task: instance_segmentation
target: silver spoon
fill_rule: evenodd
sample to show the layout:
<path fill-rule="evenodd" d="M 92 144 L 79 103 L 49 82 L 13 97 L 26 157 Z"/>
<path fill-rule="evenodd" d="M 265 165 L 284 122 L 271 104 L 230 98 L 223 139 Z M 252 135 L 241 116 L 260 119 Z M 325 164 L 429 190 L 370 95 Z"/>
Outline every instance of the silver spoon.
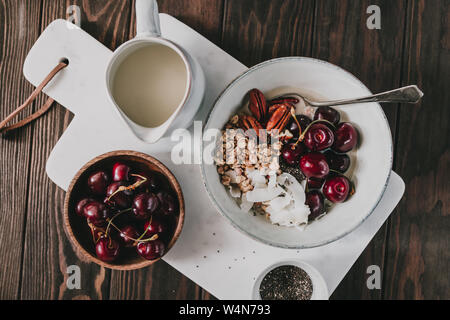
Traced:
<path fill-rule="evenodd" d="M 390 103 L 417 103 L 424 95 L 422 91 L 415 85 L 412 85 L 404 87 L 384 92 L 369 96 L 357 98 L 329 101 L 324 101 L 320 102 L 311 100 L 302 96 L 297 93 L 288 94 L 284 94 L 279 97 L 299 96 L 308 104 L 313 107 L 345 105 L 359 103 L 375 102 Z"/>

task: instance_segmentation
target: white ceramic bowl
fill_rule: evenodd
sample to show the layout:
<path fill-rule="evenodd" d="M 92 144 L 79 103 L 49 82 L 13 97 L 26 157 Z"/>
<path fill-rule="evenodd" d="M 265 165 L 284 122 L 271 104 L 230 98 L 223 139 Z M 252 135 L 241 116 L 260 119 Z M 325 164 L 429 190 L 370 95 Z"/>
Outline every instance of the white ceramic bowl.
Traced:
<path fill-rule="evenodd" d="M 356 192 L 347 202 L 333 206 L 327 215 L 309 225 L 302 231 L 295 228 L 282 227 L 270 224 L 267 220 L 242 211 L 221 183 L 215 164 L 202 163 L 202 173 L 205 185 L 211 200 L 220 212 L 238 229 L 254 239 L 269 245 L 286 248 L 309 248 L 324 245 L 343 237 L 362 223 L 373 211 L 381 198 L 386 187 L 392 164 L 392 141 L 390 129 L 385 114 L 378 103 L 367 103 L 337 107 L 345 121 L 349 121 L 356 126 L 360 134 L 360 143 L 353 157 L 351 178 L 356 187 Z M 265 93 L 280 87 L 294 87 L 307 96 L 331 100 L 365 96 L 371 93 L 359 80 L 345 70 L 326 62 L 314 59 L 301 57 L 288 57 L 270 60 L 254 66 L 232 82 L 218 98 L 205 126 L 205 131 L 211 128 L 222 129 L 229 118 L 241 108 L 247 92 L 253 88 L 258 88 Z M 203 146 L 206 151 L 207 144 L 205 141 Z"/>

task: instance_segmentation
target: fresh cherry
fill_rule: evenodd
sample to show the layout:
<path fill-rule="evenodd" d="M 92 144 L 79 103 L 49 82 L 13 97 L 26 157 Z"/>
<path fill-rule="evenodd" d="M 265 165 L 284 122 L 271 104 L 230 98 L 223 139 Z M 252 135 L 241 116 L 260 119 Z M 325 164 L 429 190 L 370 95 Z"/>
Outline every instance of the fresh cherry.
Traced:
<path fill-rule="evenodd" d="M 88 203 L 95 201 L 95 199 L 89 198 L 83 198 L 85 199 L 81 199 L 77 204 L 75 208 L 76 213 L 80 216 L 83 216 L 84 208 Z"/>
<path fill-rule="evenodd" d="M 85 216 L 89 223 L 91 223 L 98 227 L 103 226 L 106 224 L 106 219 L 111 217 L 112 213 L 110 209 L 102 203 L 101 203 L 97 201 L 93 201 L 85 205 L 83 211 L 83 215 Z"/>
<path fill-rule="evenodd" d="M 163 191 L 161 191 L 157 193 L 157 198 L 159 199 L 160 207 L 160 211 L 165 215 L 170 215 L 174 214 L 177 210 L 178 208 L 178 204 L 175 198 L 170 193 Z"/>
<path fill-rule="evenodd" d="M 324 150 L 332 146 L 335 139 L 333 131 L 326 125 L 322 123 L 316 123 L 311 125 L 308 130 L 305 134 L 304 143 L 307 148 L 313 151 L 319 151 Z"/>
<path fill-rule="evenodd" d="M 304 115 L 296 115 L 296 118 L 300 125 L 301 131 L 302 132 L 305 130 L 312 121 L 308 116 Z M 287 128 L 293 135 L 293 136 L 298 138 L 300 134 L 300 131 L 297 122 L 292 118 Z"/>
<path fill-rule="evenodd" d="M 315 178 L 323 178 L 327 176 L 329 172 L 329 167 L 325 157 L 322 153 L 313 152 L 308 154 L 307 154 L 301 158 L 300 163 L 300 168 L 305 176 L 308 178 L 314 177 Z"/>
<path fill-rule="evenodd" d="M 119 187 L 123 186 L 127 186 L 127 183 L 123 182 L 124 181 L 120 181 L 118 182 L 114 182 L 108 186 L 106 194 L 105 203 L 115 206 L 117 206 L 123 209 L 129 208 L 131 205 L 132 200 L 131 198 L 131 194 L 132 193 L 127 190 L 122 191 L 118 192 L 113 196 L 112 195 L 116 192 Z"/>
<path fill-rule="evenodd" d="M 352 124 L 344 122 L 345 123 L 340 123 L 337 127 L 335 132 L 336 136 L 334 144 L 332 149 L 340 153 L 345 153 L 350 151 L 357 145 L 358 139 L 358 133 Z"/>
<path fill-rule="evenodd" d="M 324 197 L 320 191 L 316 190 L 313 190 L 306 193 L 306 200 L 305 204 L 309 206 L 310 210 L 310 215 L 308 216 L 308 220 L 310 221 L 314 220 L 325 212 Z"/>
<path fill-rule="evenodd" d="M 293 143 L 288 143 L 290 144 L 285 144 L 282 149 L 282 156 L 286 163 L 290 165 L 294 165 L 299 163 L 300 159 L 307 151 L 305 147 L 302 143 L 297 144 Z"/>
<path fill-rule="evenodd" d="M 157 210 L 159 206 L 159 202 L 158 198 L 155 194 L 151 193 L 140 193 L 134 198 L 132 207 L 134 215 L 139 219 L 148 219 Z"/>
<path fill-rule="evenodd" d="M 331 169 L 337 171 L 341 173 L 345 173 L 348 169 L 351 163 L 350 158 L 347 154 L 338 154 L 331 150 L 329 150 L 324 153 L 330 168 Z"/>
<path fill-rule="evenodd" d="M 130 247 L 134 245 L 135 240 L 132 239 L 138 239 L 140 235 L 138 231 L 135 226 L 131 225 L 126 225 L 125 227 L 121 228 L 121 231 L 119 235 L 125 247 Z"/>
<path fill-rule="evenodd" d="M 99 171 L 90 175 L 88 179 L 88 186 L 93 194 L 102 196 L 106 194 L 106 190 L 109 182 L 109 176 L 103 171 Z"/>
<path fill-rule="evenodd" d="M 143 180 L 141 177 L 148 179 L 144 183 L 140 185 L 139 189 L 142 190 L 148 189 L 152 192 L 154 192 L 158 191 L 161 187 L 161 182 L 159 178 L 154 174 L 139 173 L 135 175 L 134 176 L 134 182 L 142 181 Z"/>
<path fill-rule="evenodd" d="M 326 120 L 336 125 L 340 122 L 340 114 L 336 109 L 329 107 L 319 107 L 316 111 L 314 115 L 314 120 Z"/>
<path fill-rule="evenodd" d="M 350 191 L 351 185 L 350 181 L 345 176 L 339 175 L 331 177 L 326 180 L 322 190 L 325 197 L 330 201 L 334 203 L 340 203 L 345 201 L 348 197 Z"/>
<path fill-rule="evenodd" d="M 161 221 L 157 219 L 153 218 L 146 223 L 144 228 L 145 234 L 143 238 L 145 239 L 150 238 L 154 235 L 157 234 L 159 235 L 165 233 L 167 229 L 166 224 Z"/>
<path fill-rule="evenodd" d="M 317 178 L 311 177 L 309 178 L 308 178 L 306 183 L 307 183 L 308 190 L 319 189 L 321 188 L 324 182 L 324 179 Z"/>
<path fill-rule="evenodd" d="M 113 181 L 117 181 L 115 182 L 122 181 L 128 181 L 129 179 L 130 167 L 122 163 L 118 162 L 113 165 L 112 173 L 113 177 Z"/>
<path fill-rule="evenodd" d="M 158 239 L 157 240 L 144 242 L 140 242 L 137 246 L 137 251 L 139 255 L 148 260 L 154 260 L 161 257 L 165 252 L 165 246 L 163 242 Z"/>
<path fill-rule="evenodd" d="M 108 236 L 104 236 L 98 240 L 95 247 L 96 249 L 96 254 L 99 259 L 106 262 L 111 262 L 115 260 L 119 255 L 120 251 L 120 247 L 119 243 L 115 240 Z"/>

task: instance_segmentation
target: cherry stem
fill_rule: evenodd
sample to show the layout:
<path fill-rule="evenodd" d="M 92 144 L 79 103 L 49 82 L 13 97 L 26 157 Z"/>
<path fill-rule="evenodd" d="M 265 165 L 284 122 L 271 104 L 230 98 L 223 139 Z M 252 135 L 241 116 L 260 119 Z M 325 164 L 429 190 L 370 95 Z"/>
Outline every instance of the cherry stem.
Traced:
<path fill-rule="evenodd" d="M 295 121 L 299 129 L 299 134 L 303 133 L 301 131 L 301 127 L 299 122 L 297 118 L 296 119 L 295 108 L 291 108 L 291 114 Z M 292 150 L 294 150 L 298 142 L 290 148 L 292 148 Z"/>
<path fill-rule="evenodd" d="M 144 237 L 148 230 L 148 229 L 147 227 L 141 236 L 135 241 L 139 241 Z M 150 217 L 150 220 L 149 220 L 148 224 L 149 226 L 152 222 L 152 218 L 154 217 Z"/>
<path fill-rule="evenodd" d="M 117 217 L 123 213 L 128 212 L 132 210 L 132 208 L 129 208 L 125 210 L 119 212 L 110 219 L 108 219 L 108 223 L 105 233 L 106 237 L 107 236 L 109 232 L 110 226 L 113 220 Z"/>
<path fill-rule="evenodd" d="M 133 184 L 129 186 L 121 186 L 112 194 L 107 198 L 107 201 L 110 201 L 112 197 L 116 195 L 117 193 L 128 190 L 134 190 L 147 181 L 147 178 L 143 176 L 136 174 L 131 174 L 131 176 L 133 176 L 141 178 L 143 180 L 138 181 Z"/>
<path fill-rule="evenodd" d="M 294 145 L 293 147 L 294 149 L 297 145 L 299 143 L 303 141 L 306 134 L 312 125 L 316 124 L 317 123 L 324 122 L 329 124 L 334 128 L 335 128 L 334 124 L 327 120 L 323 119 L 319 119 L 310 123 L 306 128 L 300 135 L 297 141 Z M 301 132 L 301 129 L 299 125 L 299 129 Z"/>
<path fill-rule="evenodd" d="M 144 242 L 153 241 L 159 238 L 158 234 L 155 234 L 155 235 L 148 239 L 141 240 L 139 239 L 135 239 L 131 237 L 127 236 L 126 237 L 133 241 L 138 242 Z M 113 223 L 111 221 L 111 226 L 121 233 L 123 231 Z"/>
<path fill-rule="evenodd" d="M 95 243 L 99 242 L 98 241 L 102 235 L 103 234 L 105 234 L 105 232 L 103 228 L 97 227 L 92 224 L 88 222 L 88 226 L 89 226 L 91 230 L 91 234 L 93 239 L 94 244 Z M 95 236 L 95 231 L 98 230 L 99 230 L 99 236 L 97 240 Z"/>

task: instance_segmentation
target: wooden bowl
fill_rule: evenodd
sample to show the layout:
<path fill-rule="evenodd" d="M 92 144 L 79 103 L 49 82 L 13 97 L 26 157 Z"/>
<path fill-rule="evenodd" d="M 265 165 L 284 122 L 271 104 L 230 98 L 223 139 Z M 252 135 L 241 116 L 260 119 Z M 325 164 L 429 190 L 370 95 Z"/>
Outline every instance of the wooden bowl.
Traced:
<path fill-rule="evenodd" d="M 185 211 L 184 200 L 180 185 L 169 169 L 156 159 L 148 155 L 133 151 L 114 151 L 98 156 L 87 163 L 80 169 L 72 180 L 65 197 L 64 208 L 64 222 L 70 241 L 74 244 L 77 251 L 88 260 L 97 264 L 111 269 L 124 270 L 132 270 L 142 268 L 151 265 L 160 259 L 147 260 L 139 256 L 134 248 L 127 248 L 126 252 L 122 252 L 121 256 L 115 261 L 111 263 L 104 262 L 96 257 L 95 248 L 90 230 L 85 218 L 78 216 L 75 211 L 76 204 L 79 200 L 87 195 L 87 188 L 86 184 L 89 175 L 95 171 L 110 167 L 117 161 L 128 163 L 131 166 L 140 170 L 156 172 L 165 177 L 173 194 L 177 196 L 179 209 L 172 237 L 168 242 L 165 253 L 167 253 L 177 240 L 183 227 Z"/>

